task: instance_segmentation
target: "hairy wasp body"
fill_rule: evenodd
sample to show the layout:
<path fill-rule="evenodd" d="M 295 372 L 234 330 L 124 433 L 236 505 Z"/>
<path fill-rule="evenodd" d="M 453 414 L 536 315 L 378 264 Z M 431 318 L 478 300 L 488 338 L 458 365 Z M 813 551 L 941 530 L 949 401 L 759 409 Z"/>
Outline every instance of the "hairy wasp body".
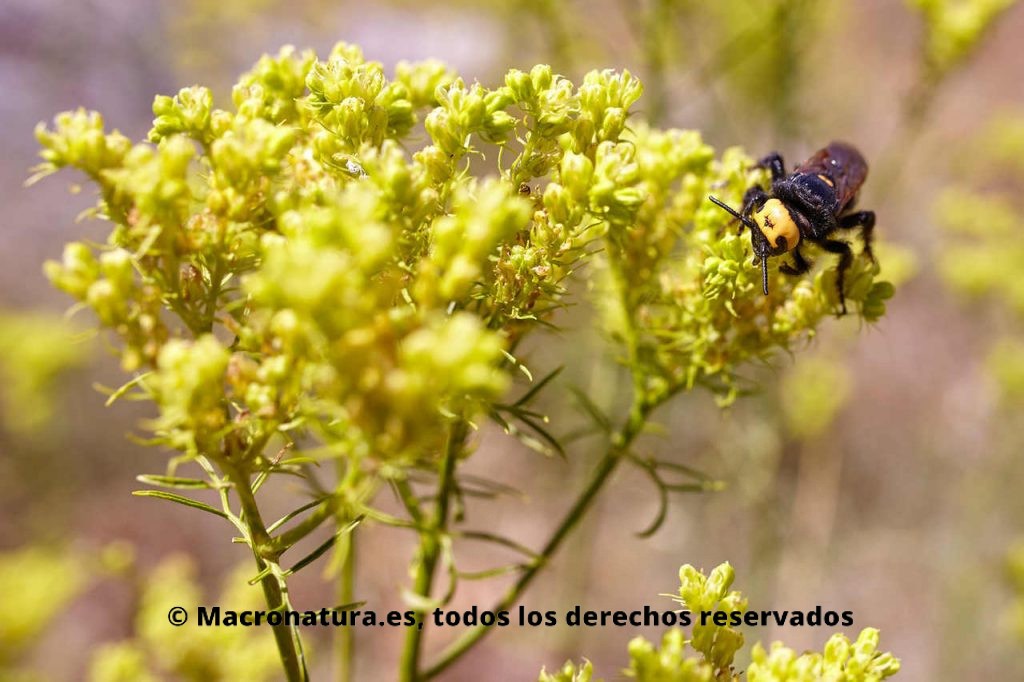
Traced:
<path fill-rule="evenodd" d="M 847 242 L 832 238 L 836 231 L 859 228 L 864 242 L 864 255 L 873 260 L 871 245 L 875 216 L 872 211 L 853 211 L 857 195 L 867 176 L 868 166 L 861 153 L 850 144 L 833 142 L 817 152 L 787 176 L 782 157 L 777 153 L 768 154 L 757 165 L 771 171 L 772 181 L 769 193 L 759 186 L 749 187 L 744 196 L 742 209 L 738 212 L 714 197 L 709 199 L 730 213 L 750 229 L 755 265 L 761 263 L 764 294 L 768 295 L 768 277 L 767 258 L 788 253 L 792 254 L 793 264 L 782 264 L 779 269 L 786 274 L 799 275 L 808 271 L 812 264 L 800 252 L 801 241 L 809 241 L 840 257 L 837 273 L 837 284 L 842 311 L 845 315 L 844 276 L 853 261 L 853 252 Z"/>

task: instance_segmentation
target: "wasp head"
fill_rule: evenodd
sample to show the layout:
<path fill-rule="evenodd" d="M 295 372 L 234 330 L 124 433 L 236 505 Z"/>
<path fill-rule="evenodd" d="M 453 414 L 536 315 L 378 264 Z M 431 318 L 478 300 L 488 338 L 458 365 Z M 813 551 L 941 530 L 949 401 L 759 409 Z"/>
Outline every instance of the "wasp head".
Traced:
<path fill-rule="evenodd" d="M 765 202 L 760 209 L 753 213 L 753 218 L 768 248 L 768 255 L 776 256 L 788 252 L 797 246 L 800 240 L 800 231 L 789 210 L 781 200 L 773 198 Z"/>
<path fill-rule="evenodd" d="M 779 199 L 768 199 L 753 215 L 753 220 L 749 217 L 741 214 L 731 207 L 710 195 L 711 201 L 732 215 L 750 229 L 754 265 L 761 265 L 762 273 L 762 285 L 764 294 L 769 295 L 767 261 L 769 257 L 781 255 L 795 248 L 801 239 L 799 229 L 786 206 Z"/>

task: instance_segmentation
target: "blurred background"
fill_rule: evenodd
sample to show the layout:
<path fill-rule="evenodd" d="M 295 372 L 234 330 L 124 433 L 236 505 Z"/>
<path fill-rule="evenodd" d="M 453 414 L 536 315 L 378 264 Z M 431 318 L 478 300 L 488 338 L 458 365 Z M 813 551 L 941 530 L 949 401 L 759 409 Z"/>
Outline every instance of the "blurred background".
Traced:
<path fill-rule="evenodd" d="M 121 373 L 85 320 L 62 316 L 70 303 L 40 273 L 70 238 L 103 237 L 103 226 L 75 217 L 95 202 L 91 192 L 67 193 L 68 176 L 23 189 L 36 153 L 34 124 L 75 106 L 101 110 L 108 125 L 138 140 L 150 129 L 152 97 L 194 84 L 210 85 L 220 106 L 228 106 L 231 83 L 262 54 L 289 43 L 325 54 L 339 39 L 356 44 L 389 69 L 399 60 L 439 58 L 468 80 L 496 86 L 507 69 L 545 62 L 575 82 L 592 68 L 629 68 L 646 84 L 637 110 L 655 125 L 697 129 L 718 149 L 740 144 L 755 158 L 777 149 L 791 166 L 834 138 L 856 143 L 872 165 L 860 206 L 877 211 L 883 274 L 898 284 L 885 319 L 866 329 L 850 318 L 827 325 L 806 351 L 750 372 L 762 388 L 723 412 L 703 393 L 682 396 L 654 416 L 663 431 L 643 440 L 647 452 L 698 468 L 724 484 L 724 491 L 674 499 L 666 523 L 651 539 L 637 538 L 657 511 L 656 491 L 642 475 L 624 470 L 525 601 L 527 608 L 668 609 L 682 562 L 708 569 L 729 559 L 752 609 L 852 609 L 851 635 L 868 625 L 881 628 L 883 647 L 903 658 L 902 680 L 1024 679 L 1024 549 L 1024 457 L 1024 233 L 1016 218 L 1024 203 L 1024 8 L 1006 0 L 931 1 L 681 0 L 354 2 L 343 0 L 6 0 L 0 6 L 0 197 L 5 214 L 0 239 L 0 580 L 0 679 L 76 680 L 106 651 L 105 667 L 141 651 L 172 679 L 275 679 L 273 660 L 259 668 L 262 633 L 235 632 L 216 645 L 159 639 L 153 628 L 166 617 L 160 599 L 220 604 L 222 586 L 248 554 L 215 518 L 132 496 L 137 473 L 162 473 L 167 455 L 131 441 L 147 413 L 123 402 L 106 409 L 95 385 L 120 385 Z M 512 482 L 530 496 L 471 505 L 468 520 L 537 547 L 569 503 L 596 455 L 581 440 L 567 461 L 544 458 L 486 429 L 468 469 Z M 617 679 L 632 636 L 661 632 L 611 628 L 508 629 L 492 636 L 441 680 L 534 679 L 541 668 L 586 655 L 605 679 Z M 534 372 L 567 364 L 562 378 L 613 410 L 623 377 L 583 304 L 558 320 L 564 331 L 532 340 Z M 356 593 L 376 609 L 399 608 L 413 537 L 381 527 L 366 532 Z M 357 636 L 357 679 L 391 679 L 401 633 L 387 629 Z M 746 628 L 747 641 L 782 639 L 795 649 L 820 648 L 829 631 L 819 628 Z M 301 609 L 331 604 L 331 587 L 313 571 L 296 579 L 292 598 Z M 546 392 L 553 427 L 567 433 L 581 419 L 566 390 Z M 505 586 L 500 580 L 463 584 L 453 607 L 488 606 Z M 327 633 L 311 631 L 315 680 L 331 678 Z M 254 666 L 243 678 L 219 672 L 227 653 Z M 467 569 L 493 566 L 492 553 L 467 548 Z M 170 650 L 199 662 L 187 668 L 166 662 Z"/>

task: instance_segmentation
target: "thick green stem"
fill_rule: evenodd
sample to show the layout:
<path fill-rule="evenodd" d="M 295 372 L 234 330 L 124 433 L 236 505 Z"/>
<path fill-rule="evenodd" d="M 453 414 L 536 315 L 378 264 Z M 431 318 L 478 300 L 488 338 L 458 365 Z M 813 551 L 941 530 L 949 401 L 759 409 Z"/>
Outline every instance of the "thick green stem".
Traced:
<path fill-rule="evenodd" d="M 260 580 L 268 608 L 272 610 L 287 610 L 289 606 L 286 589 L 277 567 L 278 555 L 273 549 L 273 543 L 262 518 L 250 485 L 249 476 L 240 469 L 229 465 L 221 465 L 227 477 L 232 483 L 241 505 L 241 520 L 245 527 L 259 572 L 267 574 Z M 288 682 L 308 682 L 308 675 L 297 630 L 283 622 L 272 629 Z"/>
<path fill-rule="evenodd" d="M 447 532 L 450 500 L 454 485 L 454 477 L 458 458 L 468 432 L 468 423 L 459 418 L 451 426 L 445 450 L 440 463 L 439 485 L 434 516 L 427 531 L 421 533 L 413 590 L 416 595 L 429 600 L 432 591 L 434 576 L 441 548 L 441 538 Z M 421 612 L 421 624 L 416 627 L 408 627 L 400 665 L 400 682 L 414 682 L 423 679 L 420 670 L 423 636 Z"/>
<path fill-rule="evenodd" d="M 509 609 L 516 604 L 539 571 L 544 568 L 566 538 L 588 511 L 597 495 L 604 486 L 645 424 L 650 408 L 637 399 L 623 428 L 613 436 L 608 449 L 599 461 L 587 485 L 566 514 L 536 558 L 507 592 L 490 610 L 495 613 Z M 436 663 L 423 673 L 421 679 L 429 679 L 439 674 L 455 662 L 494 628 L 479 625 L 468 630 L 444 650 Z"/>

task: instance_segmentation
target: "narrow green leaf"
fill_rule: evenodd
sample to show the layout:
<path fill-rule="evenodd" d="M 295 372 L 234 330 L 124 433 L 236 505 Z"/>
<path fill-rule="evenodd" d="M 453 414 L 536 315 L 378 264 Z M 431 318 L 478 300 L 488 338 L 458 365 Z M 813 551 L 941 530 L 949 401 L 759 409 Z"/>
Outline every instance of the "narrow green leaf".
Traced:
<path fill-rule="evenodd" d="M 502 354 L 528 378 L 532 383 L 533 379 L 532 374 L 527 367 L 523 364 L 512 354 L 502 349 Z"/>
<path fill-rule="evenodd" d="M 457 588 L 459 576 L 452 547 L 451 541 L 449 537 L 442 537 L 441 541 L 440 562 L 441 565 L 449 577 L 449 584 L 445 594 L 442 600 L 443 605 L 449 603 L 454 596 Z"/>
<path fill-rule="evenodd" d="M 560 366 L 548 374 L 537 383 L 514 403 L 515 406 L 525 406 L 556 377 L 563 371 L 564 366 Z"/>
<path fill-rule="evenodd" d="M 480 499 L 495 499 L 506 493 L 505 492 L 486 487 L 480 487 L 469 484 L 465 482 L 461 482 L 457 484 L 457 489 L 460 495 Z M 420 499 L 424 501 L 432 499 L 436 499 L 436 496 L 428 496 Z M 523 495 L 519 494 L 516 496 L 522 499 Z"/>
<path fill-rule="evenodd" d="M 344 527 L 337 532 L 337 536 L 342 536 L 350 533 L 361 524 L 366 517 L 366 514 L 360 514 L 351 521 Z"/>
<path fill-rule="evenodd" d="M 288 513 L 267 527 L 268 533 L 272 533 L 284 524 L 305 511 L 317 506 L 332 497 L 332 495 L 328 495 L 316 499 L 309 502 Z"/>
<path fill-rule="evenodd" d="M 689 466 L 665 460 L 649 459 L 648 462 L 658 468 L 663 468 L 668 469 L 682 473 L 694 479 L 701 481 L 708 481 L 712 478 L 703 472 Z"/>
<path fill-rule="evenodd" d="M 505 495 L 522 498 L 525 496 L 523 492 L 513 487 L 506 484 L 483 477 L 470 474 L 460 474 L 460 480 L 466 482 L 476 485 L 484 489 L 488 489 L 499 495 Z"/>
<path fill-rule="evenodd" d="M 360 515 L 353 520 L 300 560 L 287 571 L 285 575 L 291 575 L 301 570 L 316 560 L 330 549 L 341 537 L 350 533 L 363 521 L 366 515 Z"/>
<path fill-rule="evenodd" d="M 297 456 L 292 458 L 284 459 L 273 466 L 275 467 L 292 466 L 296 466 L 306 464 L 312 464 L 319 467 L 321 463 L 319 459 L 309 456 Z"/>
<path fill-rule="evenodd" d="M 105 404 L 107 408 L 117 400 L 126 394 L 132 388 L 137 385 L 147 377 L 153 373 L 152 371 L 147 371 L 135 377 L 121 386 L 110 394 Z"/>
<path fill-rule="evenodd" d="M 496 577 L 524 570 L 528 567 L 522 564 L 509 564 L 489 569 L 473 572 L 459 572 L 459 577 L 468 580 L 481 580 L 493 577 Z"/>
<path fill-rule="evenodd" d="M 441 600 L 425 597 L 414 592 L 406 587 L 402 587 L 400 594 L 402 600 L 412 609 L 418 612 L 426 613 L 440 607 L 442 604 Z"/>
<path fill-rule="evenodd" d="M 293 575 L 315 561 L 329 550 L 337 541 L 340 535 L 333 535 L 300 560 L 287 571 L 285 573 L 286 576 Z"/>
<path fill-rule="evenodd" d="M 386 525 L 401 528 L 406 528 L 418 531 L 424 530 L 422 525 L 394 516 L 369 507 L 363 507 L 366 516 L 371 519 L 377 521 Z"/>
<path fill-rule="evenodd" d="M 491 419 L 500 426 L 503 430 L 507 434 L 511 432 L 511 427 L 501 414 L 495 410 L 491 410 L 488 414 Z"/>
<path fill-rule="evenodd" d="M 213 489 L 212 483 L 199 479 L 157 475 L 144 474 L 136 477 L 138 481 L 146 484 L 168 488 L 191 489 Z"/>
<path fill-rule="evenodd" d="M 525 432 L 514 425 L 512 425 L 509 430 L 509 434 L 527 447 L 545 456 L 552 456 L 552 450 L 538 439 Z"/>
<path fill-rule="evenodd" d="M 252 578 L 247 581 L 249 585 L 255 585 L 262 581 L 265 577 L 271 574 L 272 569 L 269 565 L 260 572 Z"/>
<path fill-rule="evenodd" d="M 224 512 L 209 505 L 192 499 L 164 491 L 154 490 L 140 490 L 131 492 L 133 496 L 152 497 L 162 499 L 205 511 L 226 519 L 228 518 Z"/>
<path fill-rule="evenodd" d="M 611 433 L 613 428 L 610 420 L 591 399 L 587 394 L 577 387 L 569 387 L 571 391 L 579 403 L 599 428 L 605 433 Z"/>
<path fill-rule="evenodd" d="M 289 422 L 282 424 L 278 426 L 277 430 L 285 433 L 300 427 L 305 423 L 306 419 L 305 417 L 299 417 Z"/>
<path fill-rule="evenodd" d="M 535 561 L 539 556 L 535 551 L 513 540 L 485 531 L 462 531 L 455 536 L 457 537 L 494 543 L 518 552 Z"/>
<path fill-rule="evenodd" d="M 519 416 L 521 421 L 528 426 L 553 448 L 556 453 L 564 459 L 566 455 L 564 448 L 548 431 L 531 419 L 524 416 Z"/>
<path fill-rule="evenodd" d="M 508 405 L 497 403 L 494 407 L 499 411 L 509 412 L 508 413 L 517 417 L 525 416 L 529 418 L 533 418 L 543 420 L 547 419 L 546 415 L 517 405 Z"/>
<path fill-rule="evenodd" d="M 265 470 L 258 473 L 254 479 L 251 485 L 251 489 L 253 494 L 257 493 L 262 486 L 269 477 L 269 470 Z"/>
<path fill-rule="evenodd" d="M 636 533 L 639 538 L 648 538 L 658 531 L 663 524 L 667 515 L 668 507 L 668 491 L 655 472 L 650 470 L 648 472 L 658 491 L 658 498 L 659 506 L 655 517 L 648 527 L 643 530 Z"/>

